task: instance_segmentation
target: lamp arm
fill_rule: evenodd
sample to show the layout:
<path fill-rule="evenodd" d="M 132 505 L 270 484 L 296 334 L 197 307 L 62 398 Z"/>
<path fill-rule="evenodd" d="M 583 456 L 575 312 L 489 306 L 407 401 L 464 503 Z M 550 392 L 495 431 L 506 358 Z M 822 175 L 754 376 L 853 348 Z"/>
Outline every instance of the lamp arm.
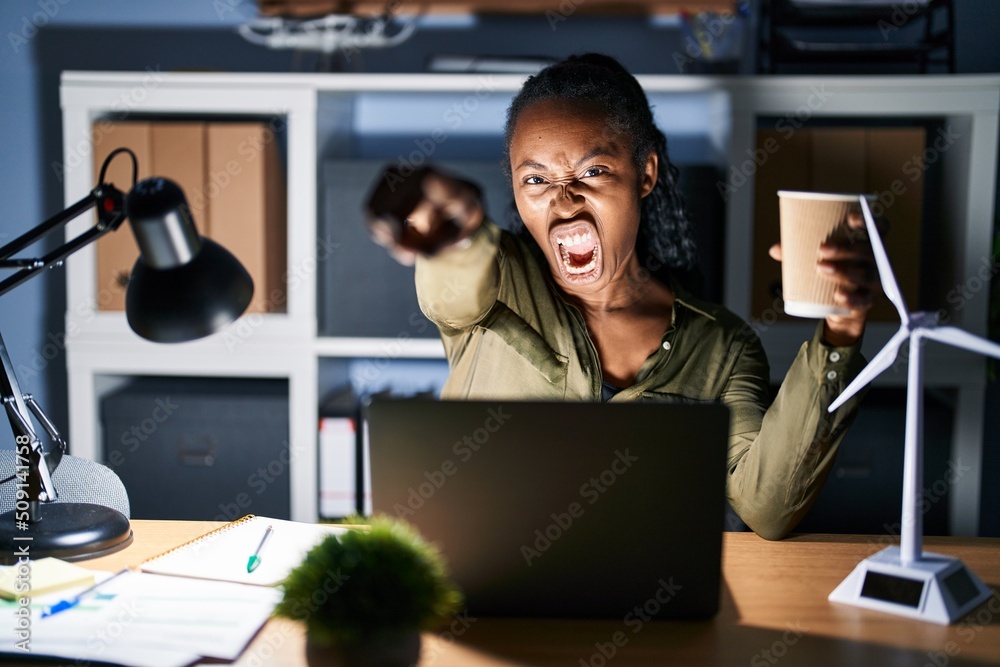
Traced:
<path fill-rule="evenodd" d="M 110 184 L 102 184 L 90 192 L 87 196 L 0 248 L 0 269 L 21 269 L 0 282 L 0 296 L 26 281 L 41 271 L 61 262 L 70 255 L 104 235 L 119 228 L 125 220 L 123 193 Z M 9 259 L 12 255 L 29 246 L 53 231 L 63 226 L 96 205 L 99 219 L 95 225 L 42 257 L 31 259 Z"/>
<path fill-rule="evenodd" d="M 93 206 L 96 201 L 96 191 L 91 191 L 87 196 L 58 213 L 52 216 L 40 224 L 0 248 L 0 260 L 7 260 L 12 255 L 27 247 L 57 228 L 63 226 L 76 217 Z"/>
<path fill-rule="evenodd" d="M 19 466 L 26 466 L 28 470 L 23 479 L 26 484 L 27 499 L 32 520 L 37 512 L 37 502 L 56 499 L 57 493 L 51 479 L 49 467 L 45 461 L 43 447 L 32 426 L 25 398 L 20 389 L 5 343 L 0 334 L 0 395 L 15 437 L 15 452 L 19 459 L 24 458 L 29 459 L 23 463 L 18 462 Z M 65 443 L 59 438 L 59 443 L 64 449 Z M 57 455 L 61 458 L 63 452 L 59 451 Z M 22 455 L 22 447 L 26 455 Z"/>
<path fill-rule="evenodd" d="M 106 234 L 118 229 L 124 223 L 124 194 L 112 185 L 103 182 L 104 170 L 102 166 L 101 183 L 83 198 L 0 248 L 0 269 L 20 269 L 0 282 L 0 296 L 31 278 L 41 271 L 62 262 L 65 258 Z M 54 500 L 58 495 L 49 473 L 55 469 L 68 447 L 51 421 L 31 396 L 22 393 L 4 341 L 0 335 L 0 397 L 15 436 L 16 453 L 26 471 L 16 475 L 25 485 L 29 521 L 37 520 L 39 503 Z M 39 258 L 11 258 L 17 253 L 32 245 L 54 231 L 64 227 L 71 221 L 96 206 L 98 223 Z M 53 445 L 47 449 L 41 442 L 32 425 L 32 413 L 50 436 Z"/>

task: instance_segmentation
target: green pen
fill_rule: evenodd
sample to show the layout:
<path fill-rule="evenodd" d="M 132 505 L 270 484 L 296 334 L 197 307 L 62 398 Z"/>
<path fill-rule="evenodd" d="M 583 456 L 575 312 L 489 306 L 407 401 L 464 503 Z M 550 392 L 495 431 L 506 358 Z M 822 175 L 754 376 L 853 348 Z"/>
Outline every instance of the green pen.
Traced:
<path fill-rule="evenodd" d="M 260 553 L 273 532 L 273 527 L 269 525 L 266 530 L 262 539 L 254 554 L 250 556 L 247 565 L 247 571 L 248 573 L 252 572 L 260 565 L 261 561 Z"/>

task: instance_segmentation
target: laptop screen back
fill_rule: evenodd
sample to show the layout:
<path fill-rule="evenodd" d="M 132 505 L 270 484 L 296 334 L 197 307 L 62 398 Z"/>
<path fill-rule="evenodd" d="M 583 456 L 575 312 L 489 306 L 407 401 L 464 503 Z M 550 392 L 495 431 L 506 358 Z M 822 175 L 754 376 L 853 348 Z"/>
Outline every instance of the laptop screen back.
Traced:
<path fill-rule="evenodd" d="M 728 409 L 718 404 L 503 402 L 376 398 L 367 406 L 374 511 L 410 521 L 424 537 L 440 547 L 473 615 L 628 618 L 705 618 L 718 609 Z"/>

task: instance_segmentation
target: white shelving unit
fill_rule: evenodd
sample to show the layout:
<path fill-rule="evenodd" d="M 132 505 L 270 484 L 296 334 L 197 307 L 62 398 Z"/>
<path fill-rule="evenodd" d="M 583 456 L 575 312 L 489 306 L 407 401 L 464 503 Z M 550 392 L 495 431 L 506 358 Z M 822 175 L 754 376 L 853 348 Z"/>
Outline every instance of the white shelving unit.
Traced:
<path fill-rule="evenodd" d="M 350 157 L 351 136 L 364 131 L 373 98 L 399 105 L 400 122 L 438 122 L 454 100 L 477 100 L 476 107 L 493 111 L 471 112 L 455 134 L 502 130 L 495 117 L 524 81 L 518 75 L 184 74 L 66 72 L 61 85 L 66 203 L 78 200 L 95 185 L 90 157 L 91 123 L 113 112 L 142 115 L 198 117 L 277 116 L 287 122 L 288 268 L 301 279 L 290 283 L 286 314 L 252 315 L 220 334 L 198 342 L 168 346 L 147 344 L 129 331 L 122 314 L 97 311 L 93 245 L 67 261 L 67 355 L 70 401 L 70 440 L 74 454 L 99 460 L 101 437 L 98 413 L 99 400 L 119 378 L 136 375 L 162 375 L 285 378 L 289 381 L 292 519 L 309 521 L 317 519 L 317 444 L 318 368 L 321 358 L 375 357 L 441 358 L 443 349 L 437 340 L 321 337 L 317 333 L 316 239 L 319 208 L 317 187 L 321 139 L 339 157 Z M 721 168 L 742 163 L 755 146 L 758 119 L 769 117 L 939 119 L 952 125 L 959 137 L 944 159 L 944 202 L 958 254 L 953 275 L 933 277 L 958 286 L 974 275 L 991 242 L 996 175 L 1000 76 L 849 77 L 742 77 L 640 76 L 667 133 L 699 134 Z M 951 524 L 955 534 L 975 534 L 978 524 L 985 377 L 983 359 L 946 350 L 927 350 L 926 383 L 958 389 L 952 456 L 977 471 L 962 478 L 952 493 Z M 754 183 L 752 172 L 727 200 L 725 305 L 749 319 Z M 812 333 L 813 322 L 775 324 L 760 330 L 777 382 L 782 377 L 799 345 Z M 955 323 L 978 335 L 985 335 L 988 298 L 973 298 L 965 304 Z M 877 352 L 897 325 L 875 323 L 866 334 L 865 353 Z M 905 374 L 886 374 L 881 383 L 904 385 Z M 66 232 L 74 235 L 88 223 L 81 219 Z"/>

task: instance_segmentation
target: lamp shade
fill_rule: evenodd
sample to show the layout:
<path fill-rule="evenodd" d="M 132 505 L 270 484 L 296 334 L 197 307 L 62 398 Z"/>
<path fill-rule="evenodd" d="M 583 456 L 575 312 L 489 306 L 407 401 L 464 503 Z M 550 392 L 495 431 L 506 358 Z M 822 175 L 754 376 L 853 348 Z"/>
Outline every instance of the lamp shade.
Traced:
<path fill-rule="evenodd" d="M 150 178 L 138 183 L 126 198 L 125 207 L 140 253 L 132 272 L 126 294 L 126 315 L 129 325 L 137 335 L 152 341 L 163 343 L 190 341 L 215 333 L 236 319 L 246 310 L 253 293 L 253 282 L 247 271 L 233 255 L 214 241 L 199 236 L 182 190 L 172 181 L 162 178 Z"/>

